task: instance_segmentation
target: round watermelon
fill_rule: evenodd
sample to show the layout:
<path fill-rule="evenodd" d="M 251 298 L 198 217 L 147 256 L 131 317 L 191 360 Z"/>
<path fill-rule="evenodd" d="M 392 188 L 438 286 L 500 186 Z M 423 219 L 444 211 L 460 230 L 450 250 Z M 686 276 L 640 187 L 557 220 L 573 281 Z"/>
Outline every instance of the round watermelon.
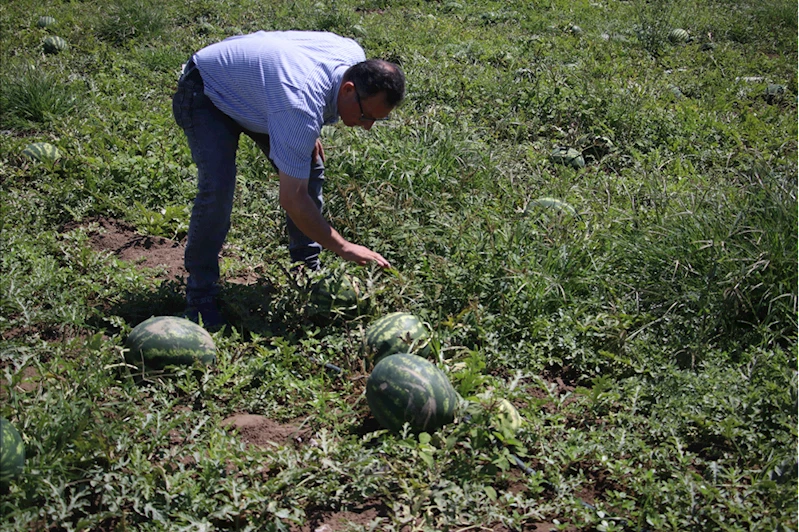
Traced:
<path fill-rule="evenodd" d="M 405 312 L 395 312 L 382 317 L 373 322 L 366 331 L 365 338 L 367 348 L 375 363 L 386 356 L 398 353 L 412 352 L 424 357 L 428 356 L 430 352 L 430 336 L 427 328 L 419 318 L 412 314 Z"/>
<path fill-rule="evenodd" d="M 127 361 L 132 364 L 149 369 L 159 370 L 169 365 L 193 365 L 197 362 L 207 365 L 215 364 L 216 359 L 216 347 L 212 337 L 207 331 L 197 324 L 184 318 L 172 316 L 156 316 L 148 319 L 138 325 L 132 330 L 125 343 Z"/>
<path fill-rule="evenodd" d="M 506 399 L 503 398 L 498 401 L 496 418 L 499 425 L 509 429 L 513 432 L 517 432 L 521 427 L 522 423 L 522 419 L 518 411 L 512 403 Z"/>
<path fill-rule="evenodd" d="M 67 44 L 66 40 L 61 37 L 57 36 L 47 36 L 43 41 L 43 48 L 46 53 L 55 54 L 59 53 L 67 48 Z"/>
<path fill-rule="evenodd" d="M 45 27 L 53 25 L 56 22 L 53 16 L 40 16 L 37 22 L 37 26 L 41 28 L 45 28 Z"/>
<path fill-rule="evenodd" d="M 459 402 L 459 397 L 446 375 L 429 361 L 419 356 L 407 353 L 388 355 L 379 361 L 366 381 L 366 398 L 371 412 L 381 426 L 394 432 L 400 432 L 407 421 L 413 432 L 433 432 L 444 425 L 453 421 Z"/>
<path fill-rule="evenodd" d="M 585 162 L 581 152 L 573 148 L 556 147 L 551 153 L 550 158 L 554 163 L 566 165 L 576 169 L 582 168 L 585 166 Z"/>
<path fill-rule="evenodd" d="M 668 36 L 669 41 L 676 44 L 688 42 L 690 38 L 689 33 L 684 29 L 680 28 L 676 28 L 671 30 Z"/>
<path fill-rule="evenodd" d="M 32 160 L 47 163 L 52 163 L 61 157 L 57 147 L 45 142 L 37 142 L 28 145 L 22 152 L 23 155 Z"/>
<path fill-rule="evenodd" d="M 0 487 L 6 488 L 12 480 L 18 476 L 23 471 L 25 459 L 25 448 L 21 437 L 18 431 L 9 421 L 4 418 L 0 418 Z"/>
<path fill-rule="evenodd" d="M 348 316 L 357 316 L 366 307 L 366 300 L 360 296 L 361 292 L 359 285 L 349 275 L 340 272 L 327 274 L 312 286 L 309 301 L 308 314 L 319 316 L 327 316 L 334 313 L 339 313 Z"/>

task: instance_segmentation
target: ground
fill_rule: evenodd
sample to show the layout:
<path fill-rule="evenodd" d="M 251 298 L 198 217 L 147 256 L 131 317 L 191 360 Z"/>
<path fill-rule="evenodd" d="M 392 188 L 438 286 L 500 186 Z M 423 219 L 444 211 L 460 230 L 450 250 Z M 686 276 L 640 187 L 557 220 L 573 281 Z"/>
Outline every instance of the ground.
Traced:
<path fill-rule="evenodd" d="M 103 217 L 99 217 L 77 224 L 70 224 L 64 228 L 65 232 L 81 227 L 87 230 L 89 241 L 95 251 L 110 253 L 118 259 L 130 262 L 155 273 L 156 277 L 163 280 L 179 280 L 186 276 L 183 260 L 185 241 L 177 241 L 162 237 L 146 236 L 137 233 L 133 227 L 122 221 Z M 291 527 L 292 532 L 342 532 L 362 527 L 369 530 L 381 530 L 380 523 L 389 521 L 391 508 L 382 501 L 375 499 L 347 508 L 331 509 L 320 501 L 319 505 L 306 509 L 307 521 L 304 525 Z M 298 424 L 282 424 L 262 416 L 243 412 L 235 414 L 222 421 L 222 425 L 236 434 L 245 444 L 265 447 L 287 445 L 303 445 L 311 443 L 312 436 Z M 584 488 L 580 495 L 583 500 L 589 503 L 593 502 L 597 492 L 603 489 L 601 478 L 594 478 L 596 484 Z M 511 532 L 508 528 L 500 524 L 476 524 L 459 530 L 476 530 L 498 532 Z M 39 379 L 32 367 L 19 386 L 29 392 L 39 386 Z M 558 529 L 554 523 L 542 522 L 524 526 L 523 532 L 550 532 Z M 552 376 L 551 383 L 558 394 L 573 391 L 573 386 L 563 382 L 560 376 Z M 225 281 L 244 285 L 255 284 L 258 280 L 251 275 L 232 278 Z M 519 480 L 508 485 L 507 489 L 515 493 L 527 489 L 520 471 Z M 56 331 L 37 331 L 43 339 L 58 340 Z M 531 390 L 531 394 L 541 399 L 545 394 L 539 390 Z M 12 332 L 4 335 L 7 339 L 16 335 Z M 175 438 L 179 441 L 180 435 L 176 434 Z"/>

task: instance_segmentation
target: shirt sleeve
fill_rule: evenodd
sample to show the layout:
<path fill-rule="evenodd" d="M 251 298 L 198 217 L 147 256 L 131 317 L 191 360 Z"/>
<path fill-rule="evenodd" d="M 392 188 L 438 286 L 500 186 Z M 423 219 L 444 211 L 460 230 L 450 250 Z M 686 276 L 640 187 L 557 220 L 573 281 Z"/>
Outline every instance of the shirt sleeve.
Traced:
<path fill-rule="evenodd" d="M 317 124 L 317 120 L 310 115 L 298 110 L 287 110 L 271 116 L 269 129 L 270 145 L 270 158 L 280 171 L 292 177 L 306 179 L 310 178 L 312 153 L 317 139 L 319 138 L 321 126 Z"/>

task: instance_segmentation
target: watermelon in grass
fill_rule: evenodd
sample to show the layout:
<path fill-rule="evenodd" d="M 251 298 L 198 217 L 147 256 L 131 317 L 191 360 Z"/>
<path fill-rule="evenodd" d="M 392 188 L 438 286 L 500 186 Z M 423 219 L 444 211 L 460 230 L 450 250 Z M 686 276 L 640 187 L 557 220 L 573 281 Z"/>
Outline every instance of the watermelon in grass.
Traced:
<path fill-rule="evenodd" d="M 61 37 L 57 36 L 47 36 L 43 41 L 43 48 L 46 53 L 51 54 L 56 54 L 66 49 L 68 45 L 65 39 Z"/>
<path fill-rule="evenodd" d="M 44 28 L 52 25 L 56 22 L 53 16 L 40 16 L 37 22 L 37 26 L 41 28 Z"/>
<path fill-rule="evenodd" d="M 354 317 L 365 311 L 368 306 L 368 301 L 363 297 L 360 285 L 355 278 L 339 271 L 329 273 L 312 285 L 309 299 L 308 314 L 312 316 L 323 317 L 329 317 L 333 315 L 340 314 L 346 317 Z"/>
<path fill-rule="evenodd" d="M 365 338 L 367 348 L 376 363 L 384 357 L 392 354 L 412 352 L 425 358 L 430 352 L 430 337 L 427 327 L 419 318 L 412 314 L 405 312 L 395 312 L 382 317 L 372 323 L 366 331 Z"/>
<path fill-rule="evenodd" d="M 18 431 L 9 421 L 4 418 L 0 418 L 0 486 L 4 489 L 23 471 L 25 459 L 25 448 L 21 437 Z"/>
<path fill-rule="evenodd" d="M 387 356 L 378 362 L 368 379 L 366 385 L 366 397 L 370 410 L 381 426 L 394 432 L 400 432 L 407 421 L 413 432 L 432 432 L 453 421 L 460 399 L 446 375 L 428 360 L 413 354 L 401 353 Z"/>
<path fill-rule="evenodd" d="M 58 160 L 60 156 L 59 150 L 51 144 L 44 142 L 35 142 L 26 146 L 22 153 L 26 157 L 34 161 L 51 164 Z"/>
<path fill-rule="evenodd" d="M 207 365 L 215 364 L 216 358 L 216 346 L 210 334 L 200 326 L 187 319 L 173 316 L 156 316 L 142 322 L 132 330 L 125 343 L 127 349 L 126 358 L 128 362 L 141 368 L 159 370 L 171 365 L 191 366 L 198 362 Z"/>

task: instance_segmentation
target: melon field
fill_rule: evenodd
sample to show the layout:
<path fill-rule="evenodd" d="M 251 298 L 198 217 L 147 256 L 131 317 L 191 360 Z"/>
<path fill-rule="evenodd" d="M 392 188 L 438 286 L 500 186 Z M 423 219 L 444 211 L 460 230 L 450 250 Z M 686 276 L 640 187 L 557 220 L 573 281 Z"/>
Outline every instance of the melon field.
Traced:
<path fill-rule="evenodd" d="M 0 4 L 0 417 L 18 432 L 24 447 L 24 467 L 12 431 L 1 453 L 0 531 L 453 531 L 534 532 L 797 531 L 797 4 L 792 0 L 318 0 L 6 0 Z M 184 308 L 183 252 L 197 177 L 185 137 L 172 118 L 171 101 L 181 66 L 196 50 L 230 36 L 261 30 L 328 30 L 357 40 L 369 56 L 397 62 L 407 75 L 407 97 L 400 107 L 369 131 L 336 125 L 322 129 L 326 160 L 325 216 L 344 237 L 381 253 L 393 269 L 354 266 L 325 251 L 320 275 L 291 268 L 275 170 L 252 140 L 241 138 L 232 229 L 221 255 L 221 311 L 231 326 L 213 333 L 214 362 L 149 371 L 129 362 L 126 340 L 136 326 L 151 317 L 178 315 Z M 423 323 L 423 353 L 462 399 L 451 421 L 434 430 L 385 429 L 370 409 L 365 390 L 375 361 L 365 342 L 371 323 L 401 311 Z M 347 303 L 321 301 L 317 285 L 325 274 L 347 280 Z"/>

